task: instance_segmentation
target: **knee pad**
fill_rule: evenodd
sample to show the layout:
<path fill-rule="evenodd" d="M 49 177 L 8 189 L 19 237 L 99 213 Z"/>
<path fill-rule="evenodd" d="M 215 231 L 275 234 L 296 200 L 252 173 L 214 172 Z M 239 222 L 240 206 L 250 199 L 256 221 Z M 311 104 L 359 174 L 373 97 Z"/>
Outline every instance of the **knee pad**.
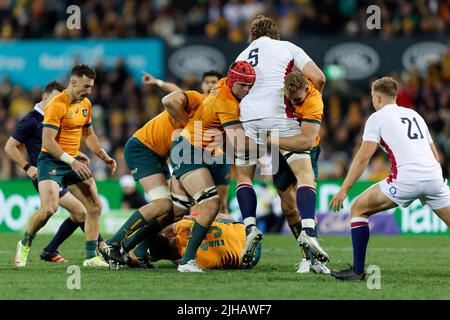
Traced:
<path fill-rule="evenodd" d="M 200 204 L 211 199 L 218 198 L 219 198 L 219 196 L 217 190 L 215 186 L 211 186 L 213 187 L 208 187 L 196 193 L 193 197 L 195 201 L 199 204 Z"/>
<path fill-rule="evenodd" d="M 235 161 L 235 165 L 246 166 L 256 165 L 257 163 L 258 158 L 257 154 L 254 154 L 254 152 L 251 154 L 246 153 L 248 152 L 238 151 L 236 152 Z"/>
<path fill-rule="evenodd" d="M 280 149 L 280 152 L 288 164 L 291 164 L 294 160 L 304 158 L 310 158 L 310 151 L 294 152 L 283 149 Z"/>
<path fill-rule="evenodd" d="M 160 186 L 155 188 L 154 188 L 147 192 L 147 193 L 150 198 L 151 202 L 158 199 L 171 199 L 171 194 L 170 194 L 168 186 Z"/>
<path fill-rule="evenodd" d="M 195 201 L 191 198 L 185 195 L 183 195 L 172 193 L 171 196 L 172 201 L 174 205 L 175 206 L 185 210 L 187 210 L 191 207 L 195 205 Z"/>

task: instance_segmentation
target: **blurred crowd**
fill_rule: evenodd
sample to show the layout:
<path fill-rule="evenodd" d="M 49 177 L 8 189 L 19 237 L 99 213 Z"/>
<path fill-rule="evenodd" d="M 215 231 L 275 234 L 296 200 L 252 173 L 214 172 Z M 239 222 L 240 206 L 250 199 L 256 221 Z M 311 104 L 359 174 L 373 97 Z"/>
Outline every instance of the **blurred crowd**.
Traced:
<path fill-rule="evenodd" d="M 123 147 L 128 138 L 147 121 L 162 111 L 161 98 L 166 94 L 156 86 L 143 84 L 131 76 L 123 60 L 118 60 L 114 68 L 107 68 L 101 61 L 96 65 L 97 79 L 90 98 L 93 104 L 93 116 L 94 128 L 104 147 L 119 163 L 116 178 L 129 173 L 123 157 Z M 324 89 L 325 116 L 321 128 L 320 178 L 341 178 L 345 176 L 353 156 L 360 144 L 365 121 L 374 110 L 371 101 L 369 85 L 359 87 L 344 80 L 328 80 Z M 450 168 L 450 74 L 450 42 L 447 53 L 441 61 L 436 61 L 430 64 L 425 74 L 421 74 L 415 69 L 391 74 L 400 84 L 398 104 L 413 108 L 423 116 L 428 124 L 433 138 L 438 148 L 445 176 L 448 176 Z M 18 85 L 10 82 L 6 75 L 0 81 L 0 146 L 4 146 L 18 120 L 32 108 L 41 98 L 41 88 L 37 87 L 30 92 L 24 90 Z M 379 151 L 373 159 L 363 178 L 371 180 L 381 179 L 389 174 L 390 168 L 386 155 Z M 5 156 L 3 148 L 0 148 L 0 179 L 6 179 L 16 176 L 24 176 L 24 171 L 17 167 Z M 107 179 L 107 171 L 102 161 L 92 156 L 92 165 L 97 179 Z M 200 85 L 195 78 L 187 78 L 177 85 L 184 89 L 200 89 Z M 62 83 L 67 86 L 67 78 Z"/>
<path fill-rule="evenodd" d="M 136 0 L 14 0 L 0 0 L 0 39 L 35 38 L 54 38 L 139 37 L 158 36 L 170 41 L 182 35 L 199 35 L 211 38 L 222 37 L 234 42 L 246 40 L 246 31 L 251 20 L 258 14 L 264 14 L 273 18 L 279 25 L 282 38 L 304 33 L 318 33 L 324 35 L 338 34 L 376 36 L 391 38 L 400 35 L 407 36 L 415 34 L 429 35 L 434 34 L 449 34 L 450 4 L 447 0 L 324 0 L 318 1 L 306 0 Z M 66 12 L 69 5 L 78 5 L 81 13 L 81 29 L 70 30 L 66 29 L 66 20 L 74 11 Z M 371 30 L 366 27 L 368 17 L 376 11 L 366 12 L 369 5 L 377 5 L 380 9 L 381 30 Z"/>

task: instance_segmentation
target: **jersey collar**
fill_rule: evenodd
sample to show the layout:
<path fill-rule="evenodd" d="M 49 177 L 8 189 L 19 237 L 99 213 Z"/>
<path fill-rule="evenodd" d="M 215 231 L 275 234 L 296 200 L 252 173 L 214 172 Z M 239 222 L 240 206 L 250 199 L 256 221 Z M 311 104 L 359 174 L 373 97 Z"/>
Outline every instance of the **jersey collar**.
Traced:
<path fill-rule="evenodd" d="M 35 104 L 34 109 L 35 110 L 43 116 L 44 116 L 44 112 L 41 108 L 42 104 L 42 101 L 38 102 L 40 103 Z"/>

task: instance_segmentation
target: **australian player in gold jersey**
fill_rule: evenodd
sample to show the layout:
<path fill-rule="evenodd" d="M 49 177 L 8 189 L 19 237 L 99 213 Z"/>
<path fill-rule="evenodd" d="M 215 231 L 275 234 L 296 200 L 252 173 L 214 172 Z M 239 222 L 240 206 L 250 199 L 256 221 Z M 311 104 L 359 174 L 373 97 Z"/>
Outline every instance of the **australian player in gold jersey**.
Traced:
<path fill-rule="evenodd" d="M 146 252 L 150 243 L 150 236 L 158 234 L 163 228 L 182 217 L 188 208 L 188 198 L 175 203 L 184 206 L 182 210 L 174 210 L 172 203 L 172 196 L 167 182 L 170 178 L 170 173 L 167 162 L 172 142 L 172 136 L 177 134 L 184 126 L 188 119 L 192 117 L 203 101 L 205 96 L 195 91 L 187 91 L 183 92 L 176 92 L 166 97 L 162 101 L 166 109 L 157 116 L 149 121 L 128 140 L 124 148 L 125 160 L 135 180 L 139 182 L 150 198 L 151 202 L 136 210 L 130 217 L 107 242 L 109 245 L 106 250 L 105 255 L 107 260 L 111 260 L 111 267 L 117 267 L 116 263 L 123 264 L 127 263 L 127 253 L 139 244 L 135 251 L 139 265 L 143 268 L 149 269 L 153 267 L 147 258 Z"/>
<path fill-rule="evenodd" d="M 240 269 L 244 268 L 242 257 L 246 237 L 244 224 L 236 221 L 227 215 L 223 214 L 219 214 L 211 225 L 197 252 L 197 261 L 200 267 L 204 269 Z M 151 261 L 157 261 L 163 259 L 170 260 L 178 263 L 186 250 L 187 244 L 195 218 L 193 214 L 192 216 L 186 216 L 181 220 L 172 224 L 164 229 L 152 242 L 148 253 Z M 252 268 L 260 261 L 261 255 L 261 243 L 259 243 L 254 258 L 251 263 Z M 130 261 L 129 265 L 132 267 L 139 266 L 135 257 L 134 252 L 130 252 Z"/>
<path fill-rule="evenodd" d="M 85 225 L 86 247 L 86 258 L 83 265 L 90 267 L 109 267 L 97 254 L 97 241 L 99 233 L 99 222 L 102 205 L 98 195 L 97 187 L 88 166 L 79 157 L 81 138 L 83 137 L 88 148 L 97 156 L 104 161 L 113 174 L 116 169 L 116 163 L 103 149 L 93 129 L 91 118 L 91 103 L 87 97 L 91 92 L 96 76 L 95 71 L 87 65 L 80 64 L 73 67 L 70 74 L 70 82 L 68 87 L 60 94 L 54 97 L 45 108 L 44 112 L 42 149 L 38 159 L 39 189 L 41 204 L 40 210 L 31 217 L 29 225 L 23 239 L 18 244 L 15 258 L 16 266 L 25 266 L 28 254 L 32 241 L 36 234 L 46 223 L 58 208 L 59 194 L 60 187 L 67 187 L 74 196 L 80 200 L 87 210 Z"/>
<path fill-rule="evenodd" d="M 277 137 L 280 148 L 291 151 L 279 159 L 279 171 L 272 177 L 281 199 L 282 208 L 294 237 L 298 240 L 302 229 L 301 218 L 296 203 L 296 189 L 304 187 L 315 186 L 318 179 L 318 159 L 320 152 L 319 144 L 320 140 L 319 134 L 320 126 L 323 116 L 323 110 L 324 106 L 321 93 L 307 77 L 299 70 L 295 70 L 287 75 L 284 84 L 284 92 L 292 113 L 297 120 L 301 122 L 301 134 L 290 137 Z M 323 262 L 316 258 L 309 246 L 299 243 L 302 250 L 303 257 L 299 263 L 297 272 L 302 273 L 307 273 L 311 269 L 317 273 L 329 273 L 330 271 Z M 300 175 L 294 175 L 287 162 L 291 152 L 304 157 L 299 157 L 298 161 L 300 165 L 298 168 Z M 304 204 L 310 211 L 315 212 L 315 201 L 310 201 Z M 274 142 L 272 136 L 269 136 L 269 142 Z"/>
<path fill-rule="evenodd" d="M 245 136 L 239 120 L 239 101 L 247 95 L 256 78 L 253 67 L 247 61 L 236 61 L 231 65 L 226 78 L 221 79 L 211 93 L 203 102 L 201 106 L 183 129 L 178 140 L 173 143 L 170 157 L 174 175 L 181 183 L 186 193 L 200 205 L 200 213 L 193 225 L 191 234 L 185 252 L 178 268 L 178 272 L 202 272 L 201 267 L 197 264 L 195 259 L 196 253 L 219 209 L 219 199 L 214 178 L 214 172 L 211 167 L 217 157 L 217 153 L 224 152 L 224 141 L 230 142 L 230 146 L 233 152 L 240 146 L 235 140 L 242 141 Z M 246 147 L 245 143 L 239 147 L 245 152 Z"/>

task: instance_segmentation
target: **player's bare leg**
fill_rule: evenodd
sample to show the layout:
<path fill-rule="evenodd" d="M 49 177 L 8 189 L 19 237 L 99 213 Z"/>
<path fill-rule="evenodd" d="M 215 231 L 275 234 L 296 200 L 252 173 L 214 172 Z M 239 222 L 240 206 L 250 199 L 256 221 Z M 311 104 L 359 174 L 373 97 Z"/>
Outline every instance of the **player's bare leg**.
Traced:
<path fill-rule="evenodd" d="M 79 183 L 68 186 L 68 188 L 73 195 L 83 204 L 86 209 L 85 229 L 86 247 L 86 259 L 83 264 L 84 266 L 95 267 L 108 267 L 108 264 L 103 261 L 97 254 L 98 239 L 100 227 L 100 217 L 102 206 L 94 179 L 90 178 Z"/>
<path fill-rule="evenodd" d="M 178 272 L 202 272 L 201 268 L 195 263 L 195 258 L 197 250 L 207 233 L 218 212 L 220 205 L 219 197 L 211 174 L 207 168 L 201 168 L 189 172 L 183 175 L 180 180 L 185 190 L 200 206 L 200 213 L 195 219 L 185 252 L 178 268 Z"/>
<path fill-rule="evenodd" d="M 309 154 L 305 154 L 304 156 L 297 158 L 289 163 L 289 165 L 297 181 L 296 198 L 296 202 L 298 210 L 301 214 L 302 218 L 302 231 L 298 239 L 300 245 L 313 251 L 318 260 L 324 262 L 328 261 L 329 259 L 328 255 L 318 242 L 316 237 L 315 224 L 316 191 L 315 187 L 314 174 Z"/>
<path fill-rule="evenodd" d="M 217 190 L 220 200 L 220 205 L 219 212 L 222 213 L 227 214 L 228 212 L 228 202 L 229 186 L 228 184 L 224 184 L 222 185 L 218 185 L 216 186 Z"/>
<path fill-rule="evenodd" d="M 109 245 L 106 251 L 107 259 L 111 259 L 113 262 L 121 264 L 126 264 L 128 259 L 127 253 L 143 241 L 147 241 L 151 235 L 156 234 L 173 221 L 173 217 L 172 202 L 170 194 L 164 174 L 158 173 L 138 180 L 146 192 L 149 196 L 152 202 L 135 211 L 125 223 L 121 226 L 113 237 L 107 241 Z M 154 268 L 147 261 L 143 261 L 143 265 L 147 265 L 147 269 Z M 144 253 L 141 257 L 147 257 Z M 116 267 L 115 263 L 110 265 Z M 142 245 L 140 249 L 145 248 Z"/>
<path fill-rule="evenodd" d="M 41 206 L 40 209 L 35 212 L 30 219 L 27 229 L 22 240 L 17 245 L 16 254 L 13 260 L 16 267 L 24 267 L 26 264 L 28 253 L 33 240 L 37 232 L 45 225 L 48 220 L 58 209 L 59 193 L 59 186 L 55 181 L 49 180 L 39 181 L 39 186 Z"/>
<path fill-rule="evenodd" d="M 180 180 L 176 179 L 173 175 L 170 182 L 170 188 L 172 197 L 173 205 L 173 222 L 176 222 L 182 219 L 185 215 L 189 214 L 189 210 L 194 207 L 200 211 L 200 206 L 195 204 L 195 202 L 192 197 L 189 196 L 186 191 L 183 187 Z"/>
<path fill-rule="evenodd" d="M 443 208 L 437 209 L 433 209 L 433 210 L 447 225 L 450 229 L 450 205 Z"/>
<path fill-rule="evenodd" d="M 331 270 L 331 275 L 338 279 L 350 281 L 354 281 L 363 280 L 365 277 L 364 268 L 366 252 L 370 233 L 368 222 L 368 217 L 379 212 L 391 209 L 398 206 L 382 192 L 378 183 L 366 190 L 356 199 L 351 208 L 351 213 L 352 217 L 351 222 L 351 227 L 354 261 L 352 267 L 346 270 L 338 271 Z"/>
<path fill-rule="evenodd" d="M 63 196 L 59 198 L 59 205 L 64 208 L 69 212 L 70 217 L 61 224 L 57 232 L 52 239 L 40 253 L 40 258 L 45 261 L 58 263 L 67 262 L 58 251 L 58 247 L 80 226 L 84 231 L 84 222 L 86 214 L 86 209 L 82 203 L 69 192 L 66 192 Z"/>

